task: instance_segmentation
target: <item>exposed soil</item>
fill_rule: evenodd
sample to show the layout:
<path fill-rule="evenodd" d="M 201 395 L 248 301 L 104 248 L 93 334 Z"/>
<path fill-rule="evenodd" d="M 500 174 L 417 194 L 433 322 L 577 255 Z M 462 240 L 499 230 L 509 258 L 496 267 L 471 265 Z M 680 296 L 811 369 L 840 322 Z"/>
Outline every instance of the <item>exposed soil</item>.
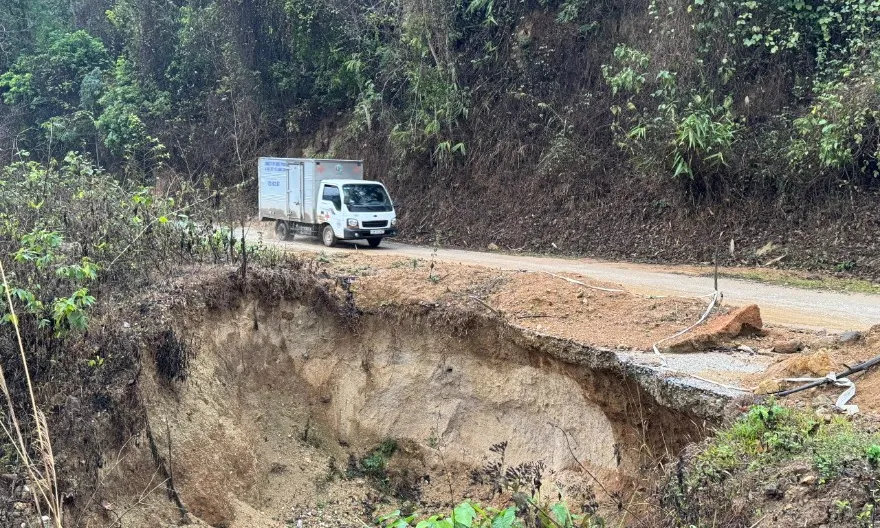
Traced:
<path fill-rule="evenodd" d="M 831 278 L 825 275 L 788 272 L 773 275 L 767 268 L 733 268 L 728 271 L 738 276 L 757 277 L 758 281 L 740 280 L 725 277 L 725 268 L 721 268 L 719 286 L 727 302 L 735 306 L 759 304 L 765 322 L 794 327 L 843 331 L 866 328 L 880 321 L 880 306 L 877 296 L 866 293 L 877 290 L 870 282 Z M 573 273 L 620 285 L 616 287 L 649 297 L 665 296 L 686 297 L 705 295 L 713 291 L 713 281 L 702 268 L 691 266 L 661 266 L 554 257 L 543 257 L 513 252 L 456 250 L 445 247 L 415 246 L 386 241 L 379 250 L 366 250 L 370 256 L 396 257 L 401 260 L 415 259 L 430 262 L 462 263 L 467 265 L 512 271 L 550 272 L 557 274 Z M 328 249 L 312 237 L 299 237 L 293 242 L 279 242 L 271 239 L 271 222 L 253 224 L 246 235 L 253 241 L 262 239 L 272 248 L 301 254 L 309 258 L 320 251 L 328 257 L 363 252 L 366 248 L 357 244 L 341 243 L 340 247 Z M 854 290 L 851 294 L 838 291 L 821 291 L 823 287 Z M 790 283 L 810 288 L 785 287 Z M 814 277 L 827 277 L 822 282 Z"/>
<path fill-rule="evenodd" d="M 880 326 L 871 329 L 851 342 L 843 343 L 835 336 L 831 336 L 811 342 L 806 342 L 799 353 L 782 356 L 764 372 L 748 375 L 743 379 L 744 383 L 767 388 L 772 390 L 793 388 L 804 383 L 779 381 L 788 378 L 797 378 L 808 377 L 821 378 L 832 372 L 839 372 L 880 355 Z M 858 405 L 861 412 L 876 415 L 880 412 L 880 370 L 874 368 L 853 375 L 849 377 L 856 385 L 856 395 L 850 403 Z M 828 385 L 824 387 L 811 389 L 789 396 L 786 400 L 803 407 L 813 405 L 819 396 L 824 396 L 826 401 L 836 401 L 843 388 Z"/>
<path fill-rule="evenodd" d="M 662 361 L 651 351 L 653 344 L 671 336 L 696 322 L 705 312 L 709 299 L 705 297 L 686 298 L 645 296 L 616 290 L 621 287 L 570 273 L 554 276 L 546 273 L 497 270 L 438 260 L 405 258 L 358 251 L 325 253 L 304 253 L 304 258 L 312 258 L 318 268 L 330 274 L 350 276 L 353 299 L 366 310 L 377 310 L 390 307 L 455 307 L 497 316 L 512 326 L 540 334 L 555 336 L 590 345 L 626 352 L 637 363 L 659 367 Z M 665 349 L 675 341 L 662 345 L 666 361 L 675 369 L 713 381 L 752 390 L 764 379 L 763 373 L 769 366 L 790 356 L 775 349 L 785 343 L 795 343 L 806 353 L 825 347 L 846 351 L 855 348 L 838 346 L 836 334 L 764 324 L 761 332 L 749 332 L 734 337 L 726 336 L 696 354 L 674 354 Z M 722 304 L 713 317 L 719 319 L 730 310 Z M 677 341 L 699 334 L 704 328 L 698 328 Z M 716 319 L 710 319 L 705 328 L 717 326 Z"/>
<path fill-rule="evenodd" d="M 637 512 L 656 463 L 673 458 L 684 446 L 703 437 L 705 425 L 717 417 L 727 400 L 658 376 L 595 344 L 613 339 L 613 323 L 599 315 L 620 300 L 633 312 L 639 303 L 615 292 L 589 291 L 563 280 L 519 273 L 500 277 L 494 271 L 415 264 L 415 270 L 393 262 L 347 274 L 325 262 L 312 262 L 312 272 L 325 279 L 307 279 L 304 271 L 252 272 L 244 284 L 235 274 L 196 273 L 132 301 L 104 323 L 141 337 L 143 362 L 137 390 L 145 415 L 144 428 L 106 456 L 96 503 L 104 506 L 89 509 L 93 524 L 128 526 L 163 526 L 182 522 L 230 527 L 285 526 L 302 519 L 305 526 L 351 526 L 397 507 L 434 511 L 466 496 L 501 504 L 510 498 L 485 481 L 472 481 L 469 475 L 493 459 L 493 446 L 506 441 L 505 467 L 542 463 L 543 485 L 566 496 L 575 509 L 596 504 L 615 522 L 628 522 L 619 502 L 625 499 Z M 389 438 L 398 445 L 380 482 L 357 469 L 364 458 Z M 568 312 L 587 328 L 555 337 L 526 315 L 548 315 L 547 311 L 561 315 Z M 685 319 L 700 310 L 700 301 L 657 299 L 658 306 Z M 588 336 L 595 317 L 597 339 L 577 341 L 574 335 Z M 676 324 L 663 319 L 654 330 L 658 336 Z M 361 265 L 354 260 L 339 259 L 352 272 Z M 632 334 L 639 343 L 647 343 L 653 335 Z M 422 276 L 427 270 L 443 277 L 437 281 Z M 384 296 L 377 284 L 388 285 Z"/>
<path fill-rule="evenodd" d="M 129 369 L 108 382 L 135 392 L 124 401 L 117 397 L 110 415 L 131 414 L 124 436 L 100 444 L 100 457 L 84 463 L 98 474 L 87 498 L 71 495 L 79 525 L 168 526 L 184 523 L 237 528 L 264 526 L 356 526 L 392 509 L 437 511 L 466 496 L 501 504 L 510 497 L 468 476 L 494 458 L 492 447 L 506 441 L 505 465 L 544 464 L 542 484 L 561 491 L 576 508 L 597 504 L 613 523 L 627 525 L 633 518 L 619 506 L 624 499 L 637 514 L 649 514 L 656 505 L 648 498 L 658 465 L 674 460 L 683 447 L 706 436 L 706 427 L 718 423 L 725 409 L 745 404 L 749 394 L 727 387 L 755 388 L 770 378 L 817 374 L 879 354 L 876 331 L 845 344 L 835 335 L 770 326 L 742 335 L 730 331 L 708 350 L 656 355 L 651 346 L 699 320 L 709 300 L 638 296 L 581 276 L 495 270 L 430 259 L 409 259 L 366 252 L 316 254 L 276 271 L 252 269 L 244 282 L 235 271 L 199 270 L 125 301 L 99 323 L 105 344 L 124 339 L 140 348 L 139 372 L 133 380 Z M 859 377 L 855 402 L 868 412 L 878 411 L 873 385 L 876 371 Z M 363 471 L 364 460 L 391 438 L 396 446 L 379 475 Z M 791 398 L 797 405 L 812 405 L 817 393 L 834 396 L 836 389 L 823 389 Z M 719 327 L 728 309 L 722 306 L 705 328 Z M 111 359 L 109 349 L 96 352 Z"/>
<path fill-rule="evenodd" d="M 433 173 L 425 186 L 407 182 L 392 186 L 392 195 L 403 204 L 402 231 L 410 241 L 432 244 L 438 239 L 444 244 L 473 249 L 495 244 L 502 248 L 640 262 L 687 264 L 711 262 L 717 254 L 723 266 L 762 264 L 777 256 L 786 255 L 777 265 L 784 268 L 831 271 L 852 262 L 851 273 L 876 281 L 880 278 L 880 261 L 877 235 L 880 231 L 876 192 L 857 192 L 845 197 L 829 198 L 820 203 L 800 204 L 775 203 L 761 196 L 730 198 L 721 203 L 692 204 L 673 186 L 625 179 L 608 183 L 607 192 L 600 196 L 572 193 L 560 197 L 547 189 L 577 187 L 580 182 L 550 182 L 533 177 L 524 182 L 474 182 L 466 175 L 445 175 L 442 179 Z M 778 248 L 771 256 L 757 256 L 756 252 L 771 242 Z M 735 249 L 732 255 L 727 249 L 732 238 Z M 638 185 L 640 193 L 632 193 L 633 185 Z"/>

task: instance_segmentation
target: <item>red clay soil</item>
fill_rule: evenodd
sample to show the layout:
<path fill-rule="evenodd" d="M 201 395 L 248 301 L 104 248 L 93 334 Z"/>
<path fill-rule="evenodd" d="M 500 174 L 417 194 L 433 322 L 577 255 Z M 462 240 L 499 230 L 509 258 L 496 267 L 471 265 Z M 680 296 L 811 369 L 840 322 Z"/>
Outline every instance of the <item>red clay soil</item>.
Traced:
<path fill-rule="evenodd" d="M 753 304 L 736 309 L 729 313 L 711 319 L 708 323 L 681 337 L 667 347 L 669 351 L 674 353 L 695 352 L 716 348 L 723 345 L 727 341 L 741 336 L 761 334 L 763 327 L 759 306 Z"/>

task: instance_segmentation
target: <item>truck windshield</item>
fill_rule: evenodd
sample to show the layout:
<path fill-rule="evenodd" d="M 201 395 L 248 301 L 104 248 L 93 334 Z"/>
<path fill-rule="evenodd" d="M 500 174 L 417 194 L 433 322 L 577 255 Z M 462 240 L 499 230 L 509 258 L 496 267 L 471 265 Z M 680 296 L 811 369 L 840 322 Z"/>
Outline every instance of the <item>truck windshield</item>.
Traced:
<path fill-rule="evenodd" d="M 348 184 L 343 186 L 344 200 L 350 212 L 387 212 L 392 211 L 392 205 L 390 199 L 384 189 L 380 184 Z"/>

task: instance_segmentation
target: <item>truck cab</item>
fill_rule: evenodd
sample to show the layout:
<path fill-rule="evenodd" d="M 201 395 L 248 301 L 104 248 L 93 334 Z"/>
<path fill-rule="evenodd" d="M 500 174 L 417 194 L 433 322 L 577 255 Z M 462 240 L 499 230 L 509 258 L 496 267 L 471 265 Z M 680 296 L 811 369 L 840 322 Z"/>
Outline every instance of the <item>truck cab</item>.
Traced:
<path fill-rule="evenodd" d="M 360 180 L 323 180 L 320 184 L 316 220 L 321 225 L 320 234 L 323 243 L 328 247 L 332 246 L 339 240 L 366 240 L 371 247 L 378 247 L 383 238 L 397 235 L 397 220 L 393 204 L 384 185 L 379 182 Z"/>

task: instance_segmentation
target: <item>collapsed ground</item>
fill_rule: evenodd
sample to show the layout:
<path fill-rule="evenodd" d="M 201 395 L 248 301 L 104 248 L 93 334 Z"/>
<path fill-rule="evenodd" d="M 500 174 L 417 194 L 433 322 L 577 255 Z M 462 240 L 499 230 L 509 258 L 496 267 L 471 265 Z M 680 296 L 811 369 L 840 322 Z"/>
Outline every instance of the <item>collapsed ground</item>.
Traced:
<path fill-rule="evenodd" d="M 631 525 L 661 508 L 658 486 L 685 446 L 701 440 L 726 414 L 744 406 L 783 377 L 818 376 L 879 354 L 876 331 L 853 337 L 766 327 L 702 341 L 696 337 L 724 322 L 725 306 L 703 328 L 662 345 L 663 358 L 652 352 L 652 346 L 700 319 L 708 299 L 644 298 L 583 277 L 500 271 L 430 260 L 389 258 L 355 252 L 305 255 L 273 272 L 254 268 L 242 282 L 239 270 L 193 269 L 191 274 L 121 302 L 124 308 L 105 314 L 90 346 L 77 350 L 73 360 L 83 363 L 85 390 L 104 384 L 94 397 L 104 410 L 95 445 L 82 445 L 77 427 L 56 428 L 66 496 L 77 525 L 161 525 L 185 522 L 231 527 L 303 525 L 351 526 L 392 510 L 439 511 L 465 496 L 500 505 L 511 498 L 510 486 L 495 487 L 509 471 L 527 474 L 541 463 L 543 483 L 559 490 L 579 511 L 599 511 L 613 521 Z M 830 416 L 839 388 L 808 391 L 792 399 L 796 406 Z M 880 409 L 873 387 L 880 378 L 871 370 L 858 378 L 855 400 L 866 417 Z M 79 399 L 55 399 L 59 418 L 78 413 Z M 826 489 L 808 483 L 801 492 L 820 498 Z M 120 341 L 133 344 L 140 352 L 117 348 Z M 736 519 L 754 522 L 747 507 Z M 264 258 L 285 260 L 267 247 Z M 742 320 L 759 327 L 752 314 Z M 678 518 L 697 514 L 685 508 Z M 675 524 L 673 515 L 659 524 Z"/>
<path fill-rule="evenodd" d="M 353 277 L 351 290 L 358 303 L 368 309 L 396 306 L 453 306 L 497 316 L 510 325 L 540 334 L 550 335 L 617 351 L 641 364 L 659 366 L 662 360 L 651 352 L 656 342 L 667 352 L 664 359 L 679 370 L 718 383 L 736 386 L 753 393 L 762 383 L 786 377 L 822 376 L 880 355 L 880 332 L 866 328 L 843 336 L 822 330 L 808 330 L 761 324 L 761 331 L 726 337 L 701 347 L 698 354 L 691 354 L 687 347 L 678 346 L 683 355 L 667 350 L 693 334 L 668 342 L 664 340 L 697 322 L 706 310 L 710 298 L 646 297 L 623 291 L 620 285 L 599 282 L 574 274 L 554 275 L 546 273 L 508 271 L 458 264 L 441 260 L 388 257 L 373 252 L 353 250 L 349 252 L 309 253 L 321 269 L 329 273 Z M 880 410 L 880 401 L 873 399 L 871 390 L 857 391 L 855 403 L 870 411 Z M 874 376 L 871 372 L 861 375 L 869 388 L 873 386 Z M 732 311 L 722 304 L 715 315 Z M 765 384 L 760 392 L 777 387 Z"/>
<path fill-rule="evenodd" d="M 721 399 L 656 377 L 651 371 L 626 365 L 608 350 L 515 327 L 470 306 L 429 302 L 399 303 L 393 285 L 387 301 L 372 299 L 362 286 L 368 280 L 322 268 L 323 263 L 313 259 L 308 277 L 302 270 L 251 271 L 247 280 L 213 272 L 171 282 L 104 319 L 104 326 L 140 341 L 142 362 L 136 390 L 145 424 L 118 448 L 103 455 L 116 461 L 98 472 L 103 485 L 95 491 L 97 506 L 85 503 L 90 518 L 129 526 L 178 522 L 180 506 L 188 512 L 187 522 L 234 527 L 283 525 L 302 519 L 347 527 L 398 507 L 436 511 L 463 497 L 504 504 L 514 488 L 535 487 L 535 479 L 564 495 L 578 511 L 598 511 L 622 521 L 647 509 L 645 476 L 688 444 L 703 437 L 705 422 L 720 413 Z M 438 289 L 448 277 L 424 280 Z M 178 507 L 163 494 L 169 484 Z"/>

